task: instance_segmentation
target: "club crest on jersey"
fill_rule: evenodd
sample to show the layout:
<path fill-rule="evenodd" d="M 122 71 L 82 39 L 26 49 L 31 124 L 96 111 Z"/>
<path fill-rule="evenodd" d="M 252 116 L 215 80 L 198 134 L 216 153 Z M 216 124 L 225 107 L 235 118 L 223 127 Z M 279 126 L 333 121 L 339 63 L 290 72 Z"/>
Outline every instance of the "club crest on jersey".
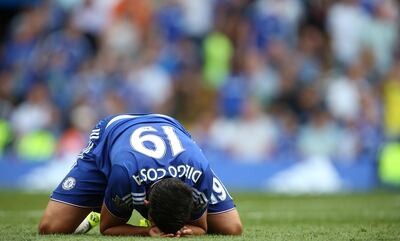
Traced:
<path fill-rule="evenodd" d="M 66 178 L 62 184 L 62 188 L 65 190 L 70 190 L 74 188 L 76 184 L 76 179 L 72 177 L 67 177 L 69 178 Z"/>

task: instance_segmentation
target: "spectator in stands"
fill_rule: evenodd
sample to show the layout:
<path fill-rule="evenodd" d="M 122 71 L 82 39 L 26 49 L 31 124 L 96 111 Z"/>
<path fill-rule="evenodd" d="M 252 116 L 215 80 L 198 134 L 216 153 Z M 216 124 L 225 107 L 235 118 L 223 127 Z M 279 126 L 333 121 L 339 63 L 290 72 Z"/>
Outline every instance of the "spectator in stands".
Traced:
<path fill-rule="evenodd" d="M 311 118 L 309 124 L 304 125 L 300 129 L 298 140 L 298 145 L 300 153 L 303 157 L 308 158 L 317 156 L 327 158 L 332 158 L 337 150 L 338 136 L 338 128 L 328 113 L 322 108 L 312 111 Z"/>
<path fill-rule="evenodd" d="M 210 134 L 211 143 L 216 145 L 217 147 L 227 151 L 233 158 L 245 162 L 261 162 L 270 158 L 276 146 L 277 136 L 277 127 L 273 120 L 263 112 L 258 101 L 251 99 L 245 99 L 241 106 L 240 115 L 235 118 L 220 117 L 211 125 Z"/>
<path fill-rule="evenodd" d="M 42 84 L 35 84 L 29 93 L 27 99 L 13 111 L 10 118 L 13 130 L 16 135 L 17 151 L 18 154 L 21 158 L 29 160 L 46 160 L 52 156 L 55 150 L 56 140 L 54 135 L 51 130 L 55 131 L 61 127 L 56 124 L 60 123 L 57 119 L 57 111 L 49 100 L 49 95 L 47 87 Z"/>
<path fill-rule="evenodd" d="M 355 121 L 361 113 L 361 93 L 362 89 L 361 87 L 365 81 L 365 80 L 360 72 L 362 72 L 360 64 L 355 64 L 349 68 L 346 75 L 341 76 L 337 77 L 330 81 L 327 88 L 326 99 L 327 104 L 329 109 L 334 117 L 339 120 L 348 121 Z"/>
<path fill-rule="evenodd" d="M 72 20 L 76 27 L 87 37 L 90 42 L 93 49 L 97 51 L 99 43 L 98 41 L 101 34 L 104 30 L 106 26 L 110 24 L 112 12 L 113 1 L 102 1 L 84 0 L 78 5 L 73 8 L 72 16 L 73 20 Z"/>
<path fill-rule="evenodd" d="M 387 72 L 392 64 L 395 45 L 398 38 L 399 22 L 399 13 L 395 2 L 391 1 L 376 1 L 375 6 L 373 9 L 373 15 L 367 18 L 365 27 L 363 28 L 362 35 L 362 46 L 370 50 L 374 57 L 375 63 L 374 70 L 379 72 L 381 75 Z"/>
<path fill-rule="evenodd" d="M 332 48 L 334 56 L 340 67 L 346 66 L 356 61 L 360 54 L 361 50 L 361 40 L 362 32 L 365 27 L 366 21 L 366 14 L 362 10 L 357 0 L 340 0 L 333 4 L 333 5 L 329 10 L 327 18 L 328 29 L 332 43 Z"/>

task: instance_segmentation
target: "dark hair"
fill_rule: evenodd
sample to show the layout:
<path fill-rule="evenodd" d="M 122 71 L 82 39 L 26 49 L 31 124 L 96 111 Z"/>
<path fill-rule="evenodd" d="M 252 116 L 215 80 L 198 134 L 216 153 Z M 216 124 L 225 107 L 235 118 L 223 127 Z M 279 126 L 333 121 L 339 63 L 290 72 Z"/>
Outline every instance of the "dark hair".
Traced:
<path fill-rule="evenodd" d="M 193 206 L 192 189 L 182 181 L 176 178 L 167 178 L 161 180 L 154 185 L 151 190 L 149 196 L 149 210 L 148 215 L 159 229 L 163 232 L 169 234 L 175 234 L 179 230 L 190 220 L 190 216 Z"/>

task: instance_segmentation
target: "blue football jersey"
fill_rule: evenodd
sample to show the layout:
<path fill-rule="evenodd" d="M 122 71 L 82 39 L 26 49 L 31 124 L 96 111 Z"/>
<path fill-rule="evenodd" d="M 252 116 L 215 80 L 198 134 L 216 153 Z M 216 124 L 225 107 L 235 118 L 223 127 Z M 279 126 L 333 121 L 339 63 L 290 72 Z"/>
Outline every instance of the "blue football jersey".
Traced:
<path fill-rule="evenodd" d="M 209 203 L 217 202 L 218 197 L 212 194 L 213 186 L 223 186 L 215 177 L 207 160 L 198 146 L 181 124 L 171 117 L 157 114 L 143 115 L 132 115 L 126 114 L 105 118 L 94 128 L 90 136 L 90 142 L 80 155 L 81 160 L 95 160 L 98 169 L 103 173 L 107 180 L 107 185 L 104 197 L 104 202 L 106 206 L 113 215 L 123 218 L 129 218 L 134 208 L 143 216 L 148 217 L 144 202 L 152 185 L 160 179 L 171 177 L 178 178 L 192 187 L 195 206 L 191 219 L 197 219 L 204 213 Z"/>

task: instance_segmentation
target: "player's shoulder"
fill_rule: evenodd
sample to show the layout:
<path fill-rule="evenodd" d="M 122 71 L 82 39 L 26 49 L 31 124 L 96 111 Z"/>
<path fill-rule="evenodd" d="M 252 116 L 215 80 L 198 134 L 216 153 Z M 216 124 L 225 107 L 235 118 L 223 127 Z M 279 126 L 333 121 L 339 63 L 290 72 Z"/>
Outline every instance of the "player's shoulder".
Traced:
<path fill-rule="evenodd" d="M 132 123 L 147 123 L 150 125 L 153 123 L 158 123 L 163 122 L 176 124 L 180 126 L 182 126 L 181 125 L 178 120 L 170 116 L 161 114 L 147 114 L 127 113 L 122 113 L 124 114 L 113 115 L 105 118 L 100 122 L 105 122 L 106 124 L 105 126 L 106 128 L 117 125 L 119 123 L 131 122 Z"/>
<path fill-rule="evenodd" d="M 101 120 L 101 122 L 103 121 L 106 129 L 120 122 L 129 120 L 133 119 L 138 118 L 138 115 L 129 113 L 125 113 L 121 114 L 108 116 Z"/>

